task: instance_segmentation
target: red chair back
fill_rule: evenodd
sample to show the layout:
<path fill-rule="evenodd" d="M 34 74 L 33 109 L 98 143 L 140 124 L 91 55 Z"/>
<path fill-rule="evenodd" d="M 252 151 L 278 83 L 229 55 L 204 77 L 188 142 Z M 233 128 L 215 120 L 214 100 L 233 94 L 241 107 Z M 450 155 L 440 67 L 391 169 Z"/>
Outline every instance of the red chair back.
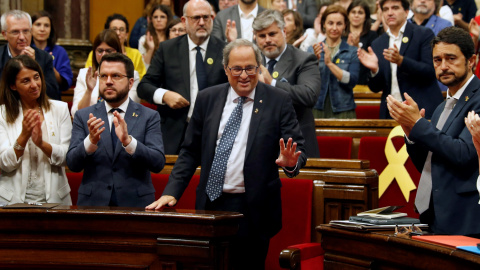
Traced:
<path fill-rule="evenodd" d="M 374 106 L 367 105 L 363 106 L 357 106 L 355 110 L 357 119 L 379 119 L 380 107 L 381 106 Z"/>
<path fill-rule="evenodd" d="M 330 158 L 347 159 L 351 159 L 352 140 L 353 141 L 352 137 L 344 137 L 322 136 L 317 136 L 317 140 L 319 148 L 321 158 Z"/>

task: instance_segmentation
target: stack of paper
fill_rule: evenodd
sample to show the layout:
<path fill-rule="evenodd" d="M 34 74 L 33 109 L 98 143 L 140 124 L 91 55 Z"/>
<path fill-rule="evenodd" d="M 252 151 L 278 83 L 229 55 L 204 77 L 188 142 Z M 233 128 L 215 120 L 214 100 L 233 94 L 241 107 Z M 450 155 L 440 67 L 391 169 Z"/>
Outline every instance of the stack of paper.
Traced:
<path fill-rule="evenodd" d="M 480 250 L 477 246 L 478 243 L 480 243 L 480 239 L 465 236 L 453 235 L 425 235 L 423 236 L 412 236 L 412 238 L 417 240 L 427 242 L 444 246 L 454 248 L 471 252 L 478 254 L 480 254 Z"/>

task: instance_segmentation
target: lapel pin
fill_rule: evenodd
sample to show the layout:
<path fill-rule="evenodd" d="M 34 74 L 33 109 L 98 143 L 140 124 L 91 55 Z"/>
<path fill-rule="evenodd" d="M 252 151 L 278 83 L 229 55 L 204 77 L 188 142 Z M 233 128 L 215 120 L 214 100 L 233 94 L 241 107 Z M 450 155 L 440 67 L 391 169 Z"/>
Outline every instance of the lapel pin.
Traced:
<path fill-rule="evenodd" d="M 259 111 L 257 107 L 255 110 L 255 113 L 258 113 Z"/>
<path fill-rule="evenodd" d="M 212 65 L 214 61 L 213 60 L 212 58 L 208 58 L 207 61 L 208 64 L 211 65 Z"/>
<path fill-rule="evenodd" d="M 403 37 L 402 42 L 404 43 L 408 43 L 409 39 L 408 37 Z"/>
<path fill-rule="evenodd" d="M 56 136 L 55 135 L 54 131 L 53 133 L 52 131 L 52 137 Z"/>
<path fill-rule="evenodd" d="M 272 77 L 276 79 L 279 75 L 279 74 L 276 70 L 275 72 L 273 72 L 272 76 L 274 76 Z"/>
<path fill-rule="evenodd" d="M 336 62 L 336 64 L 339 64 L 340 63 L 340 59 L 337 59 Z"/>
<path fill-rule="evenodd" d="M 469 98 L 467 95 L 465 98 L 465 102 L 466 102 L 470 99 Z"/>
<path fill-rule="evenodd" d="M 263 103 L 263 100 L 259 100 L 259 103 Z"/>
<path fill-rule="evenodd" d="M 133 111 L 132 117 L 138 117 L 138 114 L 137 114 L 134 112 Z"/>

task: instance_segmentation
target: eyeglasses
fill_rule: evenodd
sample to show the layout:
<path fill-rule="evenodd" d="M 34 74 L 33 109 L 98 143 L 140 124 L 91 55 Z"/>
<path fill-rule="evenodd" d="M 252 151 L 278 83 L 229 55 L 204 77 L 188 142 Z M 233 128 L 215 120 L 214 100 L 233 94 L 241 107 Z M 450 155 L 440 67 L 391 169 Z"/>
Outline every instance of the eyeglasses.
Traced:
<path fill-rule="evenodd" d="M 227 67 L 230 71 L 233 76 L 240 76 L 243 72 L 244 70 L 247 75 L 255 75 L 257 72 L 258 66 L 248 66 L 244 68 L 238 67 Z"/>
<path fill-rule="evenodd" d="M 113 49 L 97 49 L 96 52 L 99 55 L 103 55 L 104 53 L 107 54 L 115 53 L 117 51 Z"/>
<path fill-rule="evenodd" d="M 114 81 L 119 81 L 123 79 L 124 78 L 129 77 L 126 75 L 116 73 L 114 74 L 110 74 L 112 75 L 106 74 L 100 74 L 99 76 L 99 80 L 103 81 L 107 81 L 109 77 Z"/>
<path fill-rule="evenodd" d="M 126 32 L 126 29 L 122 27 L 121 28 L 117 28 L 115 27 L 110 29 L 113 30 L 113 31 L 122 33 Z"/>
<path fill-rule="evenodd" d="M 26 29 L 22 30 L 15 30 L 8 32 L 6 32 L 13 36 L 19 36 L 20 34 L 20 33 L 24 35 L 25 36 L 29 34 L 31 34 L 31 30 L 29 29 Z"/>
<path fill-rule="evenodd" d="M 196 23 L 200 21 L 200 19 L 203 19 L 205 23 L 206 22 L 210 21 L 211 17 L 211 15 L 199 15 L 195 16 L 185 16 L 190 19 L 191 19 L 193 23 Z"/>
<path fill-rule="evenodd" d="M 179 33 L 184 33 L 186 32 L 185 28 L 172 28 L 171 27 L 170 32 Z"/>
<path fill-rule="evenodd" d="M 395 228 L 395 234 L 393 235 L 400 237 L 408 238 L 413 234 L 418 234 L 422 232 L 422 230 L 418 227 L 413 224 L 411 225 L 413 226 L 405 227 L 404 226 L 400 227 L 399 228 L 397 224 Z"/>

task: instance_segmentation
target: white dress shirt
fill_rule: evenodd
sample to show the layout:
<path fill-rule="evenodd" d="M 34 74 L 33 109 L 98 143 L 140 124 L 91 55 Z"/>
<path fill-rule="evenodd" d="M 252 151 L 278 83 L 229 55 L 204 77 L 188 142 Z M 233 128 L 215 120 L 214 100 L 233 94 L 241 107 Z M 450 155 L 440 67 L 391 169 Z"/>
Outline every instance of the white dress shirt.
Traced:
<path fill-rule="evenodd" d="M 191 118 L 197 94 L 198 94 L 198 86 L 196 72 L 196 55 L 197 51 L 196 48 L 197 46 L 187 34 L 188 45 L 189 51 L 189 64 L 190 86 L 190 105 L 187 118 L 187 122 Z M 153 98 L 154 103 L 167 106 L 163 101 L 163 97 L 166 92 L 170 90 L 159 87 L 155 92 Z M 208 37 L 203 43 L 199 45 L 201 48 L 202 58 L 205 59 L 207 47 L 210 37 Z"/>
<path fill-rule="evenodd" d="M 394 63 L 390 62 L 391 72 L 391 94 L 395 99 L 399 101 L 403 101 L 403 99 L 400 90 L 397 77 L 397 71 L 398 65 Z M 399 32 L 398 36 L 394 36 L 388 28 L 387 33 L 389 36 L 389 48 L 393 48 L 395 44 L 399 51 L 401 47 L 403 35 L 407 22 L 404 23 L 404 24 L 399 31 Z"/>
<path fill-rule="evenodd" d="M 248 14 L 244 13 L 239 6 L 239 9 L 238 7 L 240 20 L 241 25 L 241 29 L 242 39 L 245 39 L 253 42 L 253 28 L 252 26 L 253 22 L 257 15 L 258 11 L 258 3 L 253 10 Z"/>
<path fill-rule="evenodd" d="M 227 167 L 225 175 L 225 179 L 223 188 L 223 192 L 232 193 L 245 193 L 244 180 L 244 175 L 243 171 L 245 160 L 246 147 L 254 102 L 255 92 L 255 88 L 245 101 L 243 105 L 243 109 L 242 120 L 227 163 Z M 216 145 L 218 146 L 224 130 L 230 116 L 237 105 L 239 96 L 230 86 L 224 109 L 222 114 L 218 132 L 217 141 Z"/>

